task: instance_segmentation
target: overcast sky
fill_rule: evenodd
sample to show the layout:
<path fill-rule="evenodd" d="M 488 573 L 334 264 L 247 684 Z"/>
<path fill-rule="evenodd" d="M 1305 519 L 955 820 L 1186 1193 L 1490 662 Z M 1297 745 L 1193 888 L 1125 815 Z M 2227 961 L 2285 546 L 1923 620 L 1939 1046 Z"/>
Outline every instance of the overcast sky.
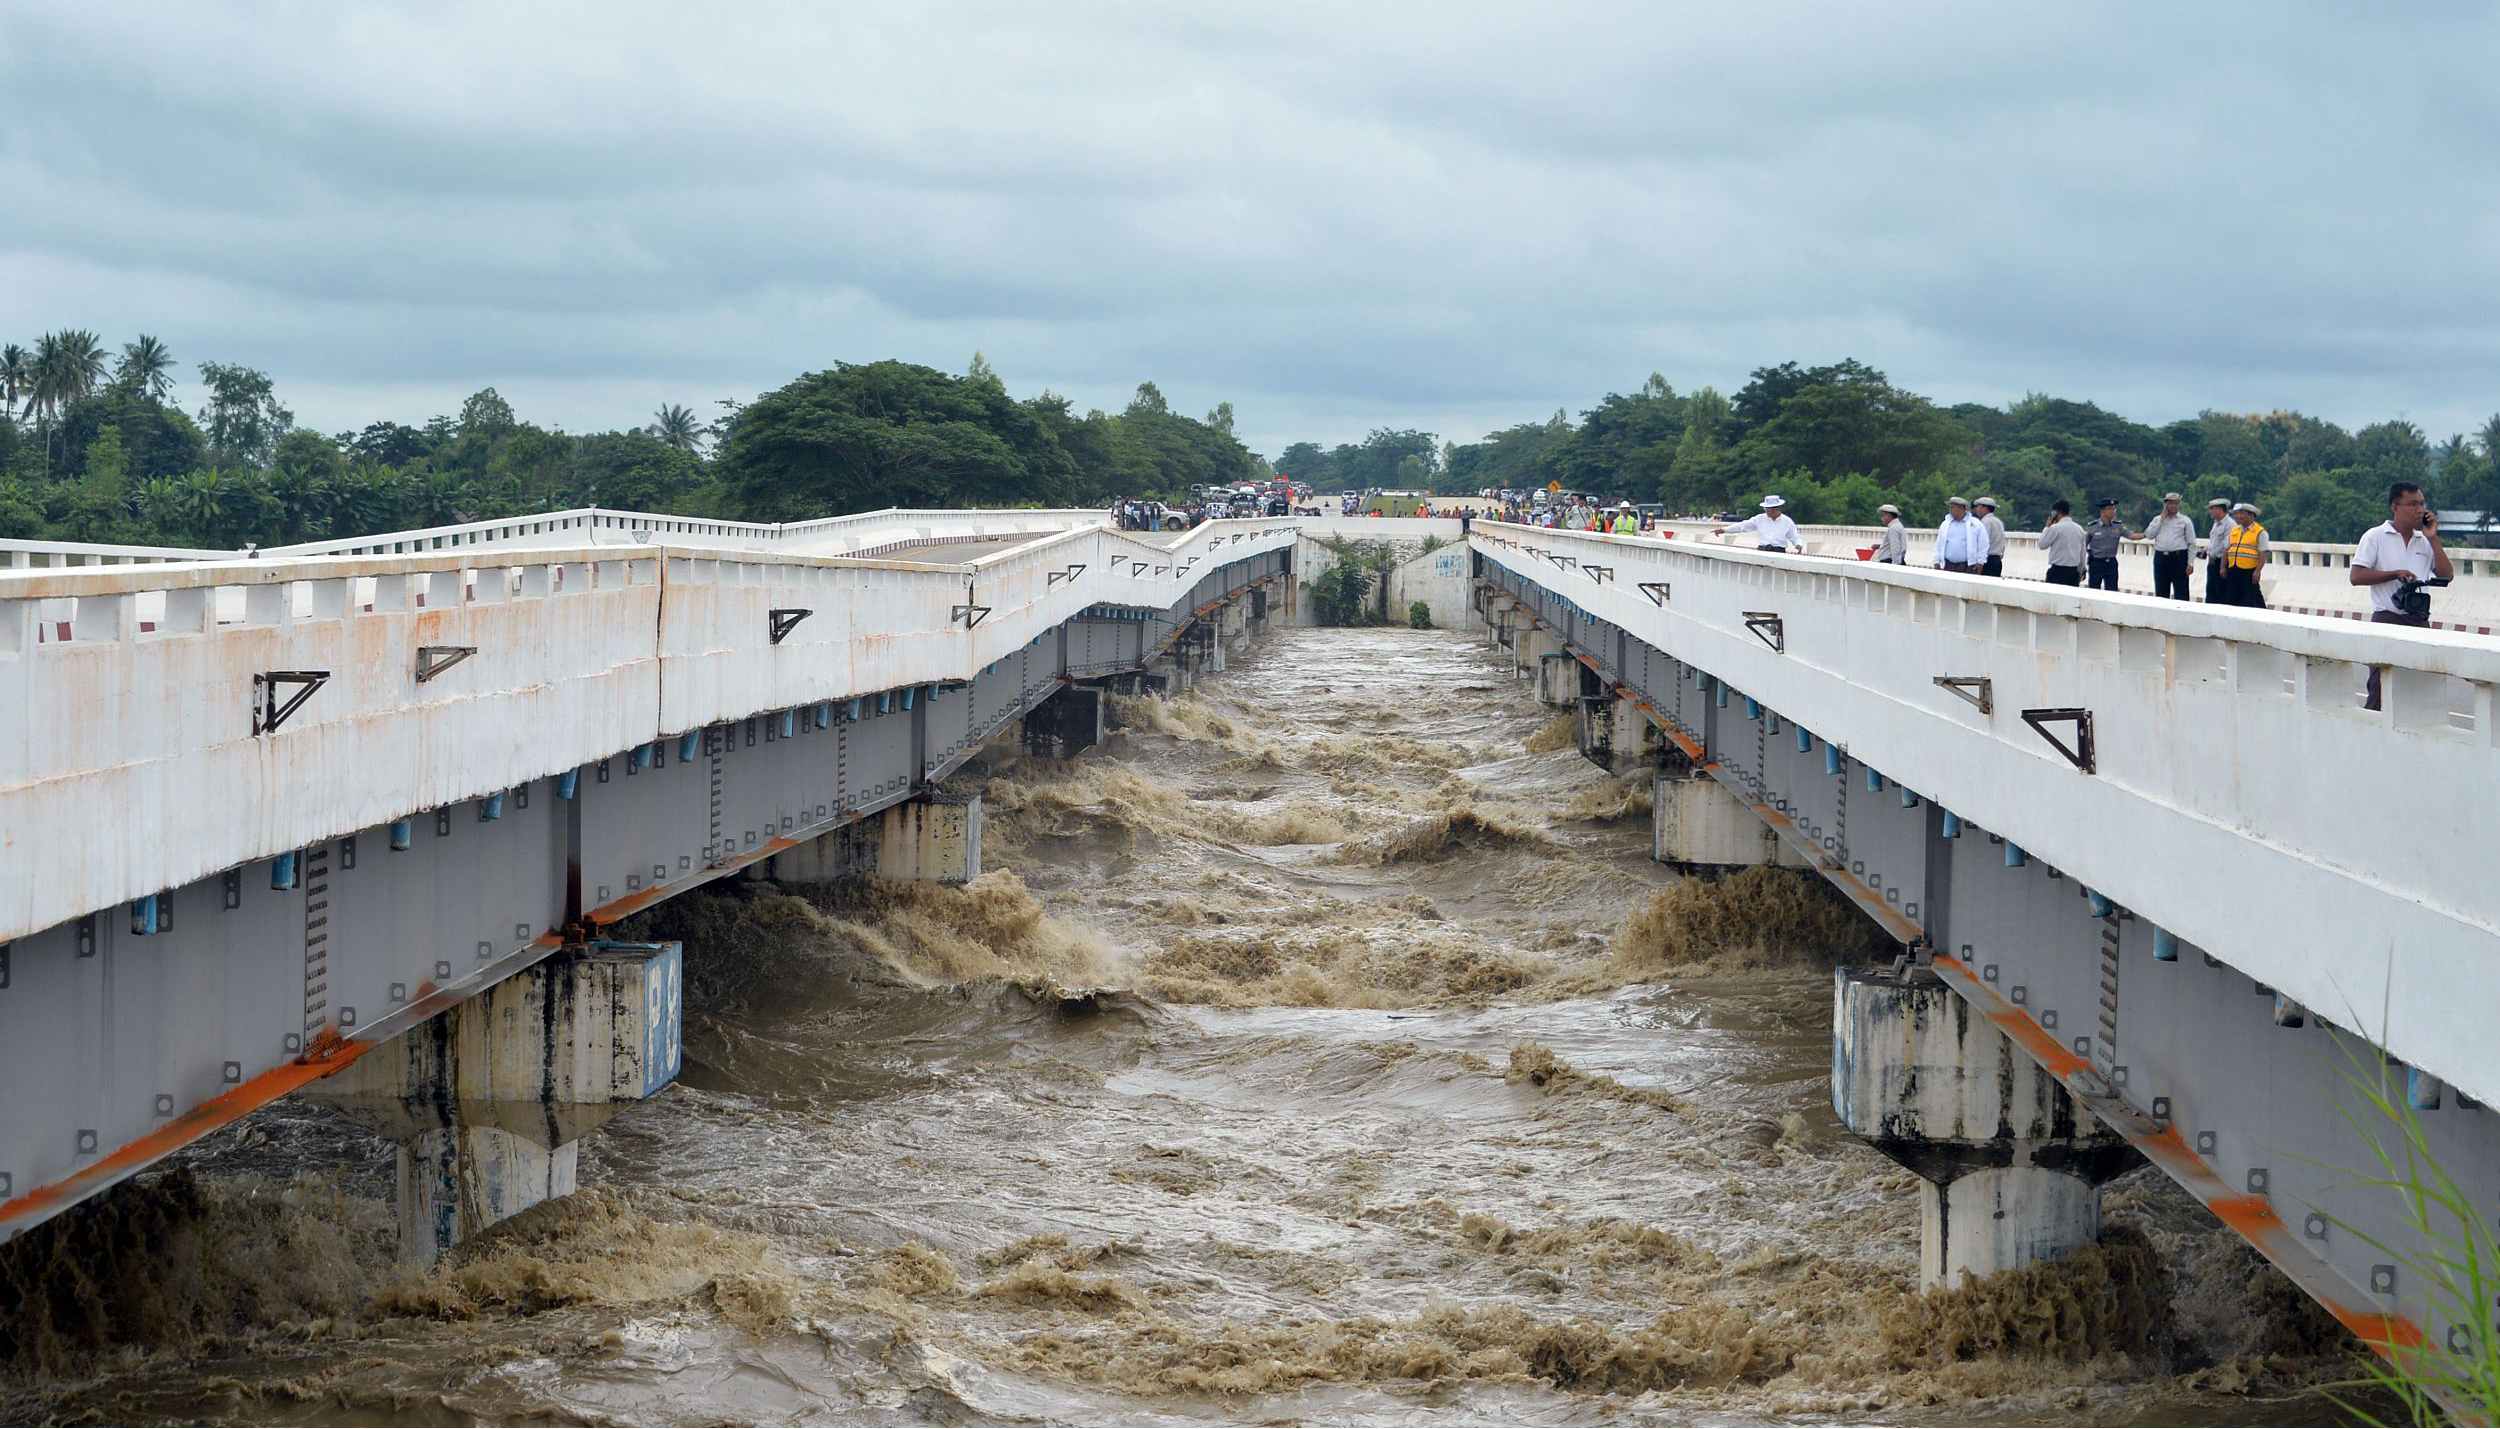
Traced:
<path fill-rule="evenodd" d="M 2401 413 L 2441 439 L 2500 407 L 2500 6 L 1686 5 L 1278 4 L 724 5 L 229 6 L 0 3 L 0 334 L 19 342 L 61 325 L 167 341 L 195 406 L 200 358 L 267 368 L 302 422 L 329 430 L 430 416 L 491 383 L 527 418 L 580 431 L 643 423 L 658 402 L 749 398 L 809 369 L 894 355 L 959 372 L 979 348 L 1020 395 L 1046 387 L 1115 410 L 1143 377 L 1192 415 L 1228 398 L 1256 450 L 1412 425 L 1460 439 L 1634 387 L 1650 372 L 1733 391 L 1758 364 L 1858 357 L 1936 399 L 2005 402 L 2033 389 L 2092 400 L 2141 420 L 2292 405 L 2354 425 Z"/>

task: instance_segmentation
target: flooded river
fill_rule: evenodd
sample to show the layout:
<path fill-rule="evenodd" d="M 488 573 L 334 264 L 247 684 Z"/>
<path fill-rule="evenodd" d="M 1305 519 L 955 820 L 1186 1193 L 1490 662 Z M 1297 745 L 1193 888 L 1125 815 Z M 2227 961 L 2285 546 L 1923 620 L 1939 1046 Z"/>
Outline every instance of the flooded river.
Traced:
<path fill-rule="evenodd" d="M 2190 1201 L 2143 1172 L 2110 1188 L 2107 1244 L 2068 1263 L 1928 1300 L 1916 1295 L 1914 1182 L 1837 1129 L 1828 1109 L 1830 963 L 1871 946 L 1858 916 L 1793 874 L 1687 884 L 1648 859 L 1647 798 L 1583 762 L 1481 640 L 1446 632 L 1289 631 L 1180 701 L 1121 701 L 1126 732 L 1076 762 L 1030 761 L 1002 746 L 953 781 L 988 794 L 987 875 L 969 889 L 893 888 L 801 896 L 754 883 L 680 899 L 640 931 L 688 941 L 686 1074 L 583 1144 L 580 1194 L 521 1216 L 422 1276 L 392 1265 L 388 1148 L 319 1109 L 282 1103 L 153 1181 L 12 1250 L 7 1284 L 32 1304 L 8 1335 L 4 1418 L 261 1423 L 932 1422 L 2324 1422 L 2336 1414 L 2317 1386 L 2355 1372 L 2351 1343 Z"/>

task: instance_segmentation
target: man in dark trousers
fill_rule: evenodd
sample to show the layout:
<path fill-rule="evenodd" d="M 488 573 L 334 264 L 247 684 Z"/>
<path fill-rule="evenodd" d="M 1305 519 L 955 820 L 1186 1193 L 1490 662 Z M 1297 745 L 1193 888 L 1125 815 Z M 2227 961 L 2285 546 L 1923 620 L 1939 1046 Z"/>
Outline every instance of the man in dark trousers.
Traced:
<path fill-rule="evenodd" d="M 2052 584 L 2076 586 L 2081 584 L 2085 554 L 2084 530 L 2070 518 L 2070 504 L 2062 498 L 2053 503 L 2050 521 L 2039 534 L 2038 544 L 2048 563 L 2046 581 Z"/>
<path fill-rule="evenodd" d="M 2120 544 L 2125 535 L 2124 527 L 2116 518 L 2116 500 L 2105 498 L 2098 503 L 2099 513 L 2095 523 L 2085 531 L 2087 580 L 2090 588 L 2115 592 L 2119 589 L 2118 577 Z"/>
<path fill-rule="evenodd" d="M 2418 583 L 2434 578 L 2453 579 L 2453 566 L 2438 536 L 2436 513 L 2428 509 L 2423 488 L 2415 482 L 2395 482 L 2388 495 L 2389 520 L 2365 533 L 2356 547 L 2349 573 L 2350 584 L 2369 588 L 2372 607 L 2371 622 L 2421 627 L 2429 626 L 2429 592 Z M 2381 709 L 2383 669 L 2373 665 L 2368 676 L 2365 709 Z"/>
<path fill-rule="evenodd" d="M 2181 510 L 2182 497 L 2177 491 L 2164 494 L 2162 511 L 2138 537 L 2150 540 L 2153 551 L 2154 592 L 2157 597 L 2189 601 L 2189 570 L 2192 547 L 2197 543 L 2192 522 Z"/>

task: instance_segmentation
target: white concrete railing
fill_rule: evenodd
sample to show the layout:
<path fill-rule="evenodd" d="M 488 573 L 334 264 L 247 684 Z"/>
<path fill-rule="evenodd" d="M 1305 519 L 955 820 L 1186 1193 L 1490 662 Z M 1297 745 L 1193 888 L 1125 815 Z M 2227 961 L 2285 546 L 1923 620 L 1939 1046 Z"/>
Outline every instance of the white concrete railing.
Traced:
<path fill-rule="evenodd" d="M 2275 543 L 2262 580 L 2269 605 L 2302 613 L 2366 619 L 2371 608 L 2367 588 L 2351 586 L 2348 576 L 2352 546 L 2314 543 Z M 2450 548 L 2457 584 L 2434 595 L 2434 619 L 2439 627 L 2489 634 L 2500 631 L 2500 551 Z M 1880 541 L 1881 527 L 1804 526 L 1799 529 L 1811 554 L 1851 560 Z M 2038 581 L 2045 577 L 2046 563 L 2037 546 L 2037 532 L 2008 532 L 2005 578 Z M 2150 543 L 2128 541 L 2121 546 L 2121 589 L 2145 594 L 2153 588 Z M 1932 527 L 1910 527 L 1904 532 L 1908 559 L 1913 567 L 1932 567 L 1936 533 Z M 1746 545 L 1743 540 L 1710 536 L 1715 523 L 1673 521 L 1664 524 L 1679 540 Z M 2201 556 L 2191 562 L 2191 587 L 2201 599 L 2205 579 Z"/>
<path fill-rule="evenodd" d="M 1108 512 L 1092 509 L 1001 511 L 887 509 L 788 524 L 753 523 L 596 508 L 581 508 L 409 531 L 306 543 L 261 551 L 263 559 L 321 555 L 387 555 L 501 546 L 522 548 L 608 544 L 661 544 L 728 549 L 796 549 L 813 554 L 844 554 L 888 541 L 918 538 L 959 539 L 1109 523 Z"/>
<path fill-rule="evenodd" d="M 1479 523 L 1473 548 L 1668 653 L 1703 668 L 1868 765 L 2279 989 L 2486 1100 L 2500 1100 L 2500 1062 L 2489 1054 L 2500 1013 L 2500 881 L 2490 876 L 2500 820 L 2485 792 L 2500 786 L 2500 642 L 2464 636 L 1696 544 Z M 2078 773 L 2019 717 L 2022 709 L 2079 708 L 2094 712 L 2097 773 Z M 1992 715 L 1933 683 L 1937 676 L 1985 676 L 1994 682 Z M 1786 652 L 1776 652 L 1744 625 L 1747 611 L 1781 617 Z M 2363 710 L 2360 689 L 2368 665 L 2387 666 L 2385 709 Z M 1664 583 L 1665 603 L 1654 604 L 1641 583 Z"/>
<path fill-rule="evenodd" d="M 1098 526 L 1045 535 L 970 564 L 947 565 L 679 546 L 487 547 L 471 552 L 249 560 L 0 574 L 0 900 L 0 942 L 311 842 L 514 785 L 715 721 L 923 683 L 966 680 L 1093 603 L 1167 607 L 1223 562 L 1291 544 L 1291 521 L 1210 523 L 1168 549 Z M 330 678 L 274 735 L 254 737 L 254 676 L 274 671 L 328 671 Z M 477 653 L 426 683 L 415 679 L 419 646 L 474 646 Z M 812 610 L 777 647 L 767 638 L 770 609 Z M 991 608 L 968 628 L 959 606 Z"/>
<path fill-rule="evenodd" d="M 53 569 L 225 559 L 240 553 L 221 550 L 136 546 L 60 541 L 41 541 L 10 538 L 0 540 L 0 570 Z"/>

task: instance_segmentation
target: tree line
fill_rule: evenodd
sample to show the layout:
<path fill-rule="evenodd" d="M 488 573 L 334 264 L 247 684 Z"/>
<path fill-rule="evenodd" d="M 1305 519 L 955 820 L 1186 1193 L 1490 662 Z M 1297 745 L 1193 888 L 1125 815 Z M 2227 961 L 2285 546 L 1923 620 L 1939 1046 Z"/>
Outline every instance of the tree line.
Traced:
<path fill-rule="evenodd" d="M 194 403 L 177 402 L 178 363 L 163 341 L 144 333 L 112 355 L 93 331 L 68 329 L 0 347 L 0 537 L 222 548 L 356 536 L 589 505 L 738 520 L 789 521 L 887 506 L 1100 506 L 1120 496 L 1178 499 L 1192 486 L 1250 479 L 1268 468 L 1235 437 L 1229 402 L 1195 420 L 1172 411 L 1154 382 L 1142 383 L 1123 412 L 1082 411 L 1054 392 L 1017 400 L 979 353 L 963 375 L 905 362 L 837 363 L 748 402 L 718 401 L 710 418 L 671 402 L 640 426 L 580 435 L 524 420 L 492 386 L 415 425 L 387 418 L 335 434 L 298 426 L 268 373 L 239 363 L 199 362 Z"/>
<path fill-rule="evenodd" d="M 2423 482 L 2437 507 L 2482 512 L 2500 510 L 2500 417 L 2435 444 L 2412 422 L 2394 418 L 2351 430 L 2300 412 L 2236 413 L 2212 410 L 2158 427 L 2132 421 L 2091 403 L 2035 393 L 2002 407 L 1973 403 L 1939 406 L 1854 359 L 1812 368 L 1789 362 L 1757 369 L 1732 397 L 1707 386 L 1682 394 L 1657 373 L 1630 394 L 1610 392 L 1573 422 L 1562 410 L 1459 446 L 1415 430 L 1378 429 L 1359 444 L 1291 444 L 1278 459 L 1278 470 L 1325 490 L 1376 487 L 1468 496 L 1487 488 L 1559 487 L 1612 500 L 1661 501 L 1673 512 L 1747 510 L 1776 490 L 1803 523 L 1873 524 L 1880 504 L 1894 503 L 1914 522 L 1940 522 L 1948 495 L 1996 495 L 2010 525 L 2037 527 L 2061 497 L 2085 518 L 2102 497 L 2116 498 L 2128 521 L 2144 521 L 2166 490 L 2180 490 L 2197 513 L 2213 495 L 2258 502 L 2270 531 L 2285 540 L 2345 541 L 2384 518 L 2384 491 L 2397 479 Z"/>
<path fill-rule="evenodd" d="M 1119 497 L 1179 500 L 1194 486 L 1259 478 L 1271 468 L 1237 439 L 1229 402 L 1196 419 L 1175 412 L 1150 380 L 1120 412 L 1084 411 L 1052 391 L 1017 399 L 979 353 L 961 375 L 896 360 L 834 364 L 748 402 L 718 401 L 709 417 L 672 402 L 639 426 L 581 435 L 524 420 L 491 386 L 415 426 L 388 418 L 329 435 L 296 425 L 268 373 L 237 362 L 200 361 L 192 405 L 178 403 L 176 356 L 149 334 L 109 351 L 93 331 L 66 329 L 0 348 L 0 536 L 226 548 L 368 534 L 587 505 L 756 521 L 789 521 L 887 506 L 1101 506 Z M 2500 418 L 2436 444 L 2402 418 L 2348 430 L 2302 412 L 2207 412 L 2156 428 L 2079 401 L 2034 393 L 2006 406 L 1935 404 L 1854 359 L 1810 368 L 1791 362 L 1756 369 L 1732 397 L 1707 386 L 1682 394 L 1657 373 L 1630 394 L 1610 392 L 1574 420 L 1562 411 L 1458 445 L 1417 429 L 1378 428 L 1357 444 L 1293 443 L 1274 468 L 1320 489 L 1414 489 L 1444 495 L 1548 485 L 1695 512 L 1748 508 L 1776 490 L 1804 522 L 1866 524 L 1888 500 L 1915 522 L 1939 521 L 1948 494 L 1997 495 L 2010 524 L 2036 527 L 2060 497 L 2082 512 L 2105 495 L 2140 522 L 2166 489 L 2180 489 L 2199 512 L 2210 495 L 2258 501 L 2279 539 L 2342 541 L 2379 520 L 2390 481 L 2422 481 L 2443 509 L 2500 509 Z"/>

